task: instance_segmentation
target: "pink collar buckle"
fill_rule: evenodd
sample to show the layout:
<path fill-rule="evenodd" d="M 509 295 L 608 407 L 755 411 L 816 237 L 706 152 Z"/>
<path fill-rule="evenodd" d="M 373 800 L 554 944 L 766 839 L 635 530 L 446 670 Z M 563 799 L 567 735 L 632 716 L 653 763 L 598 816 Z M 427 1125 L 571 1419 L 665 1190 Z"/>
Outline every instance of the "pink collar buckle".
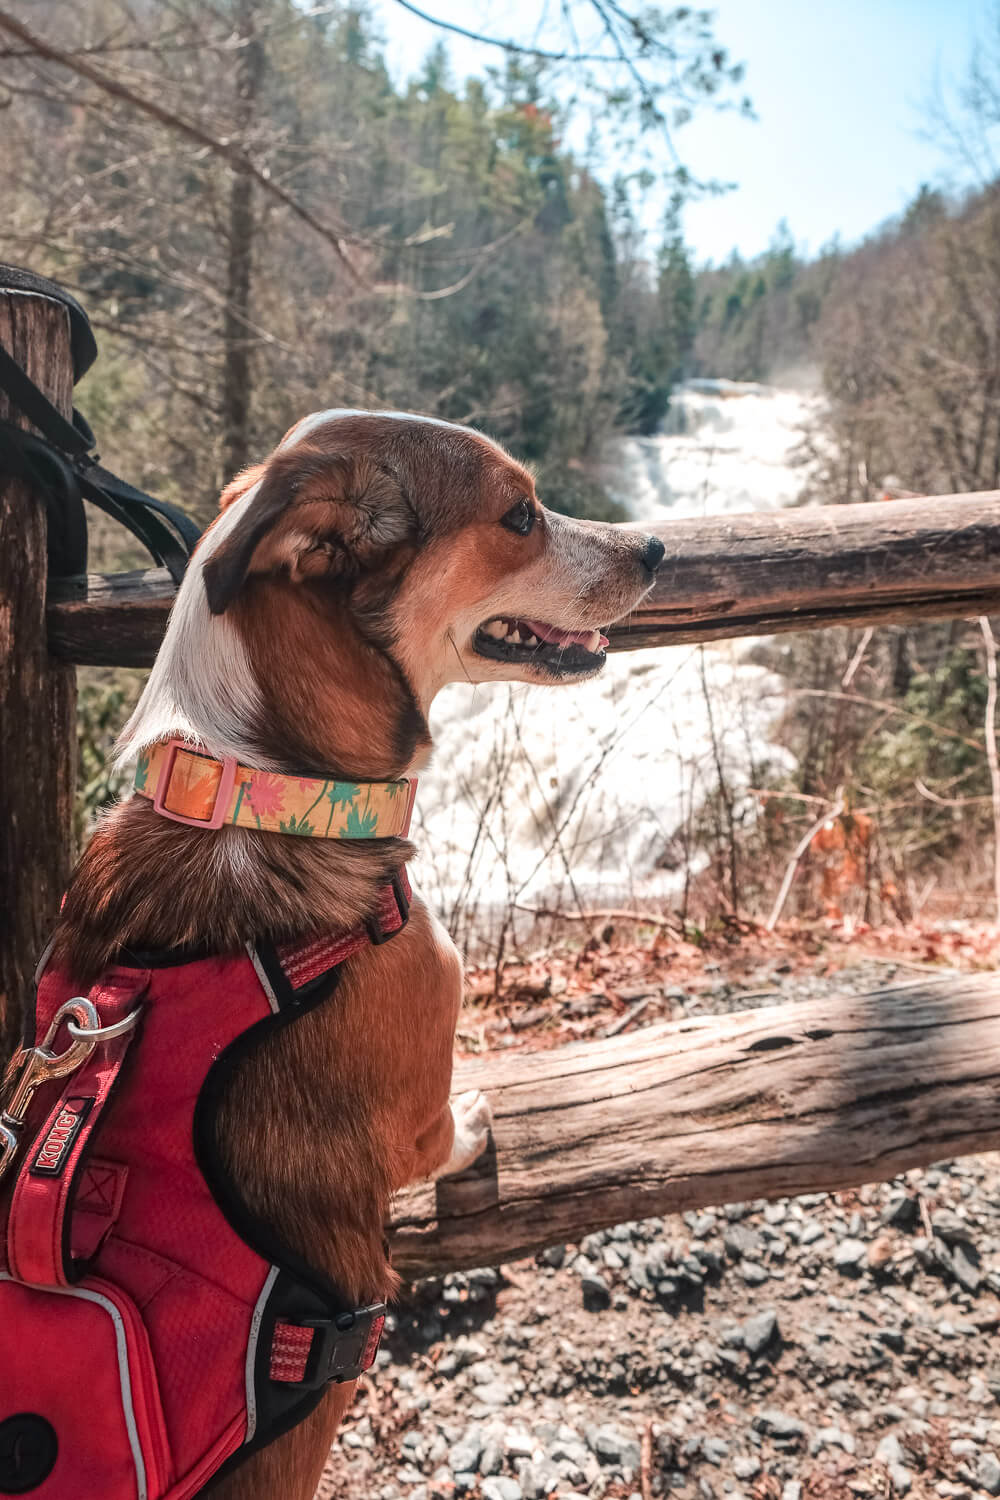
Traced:
<path fill-rule="evenodd" d="M 153 798 L 153 808 L 160 815 L 172 821 L 188 826 L 212 830 L 218 830 L 225 822 L 229 803 L 236 782 L 238 765 L 235 757 L 226 757 L 221 760 L 175 737 L 167 743 L 167 753 L 158 777 L 156 791 Z M 178 750 L 203 759 L 215 765 L 221 765 L 221 773 L 211 814 L 206 818 L 184 815 L 169 809 L 165 803 Z"/>

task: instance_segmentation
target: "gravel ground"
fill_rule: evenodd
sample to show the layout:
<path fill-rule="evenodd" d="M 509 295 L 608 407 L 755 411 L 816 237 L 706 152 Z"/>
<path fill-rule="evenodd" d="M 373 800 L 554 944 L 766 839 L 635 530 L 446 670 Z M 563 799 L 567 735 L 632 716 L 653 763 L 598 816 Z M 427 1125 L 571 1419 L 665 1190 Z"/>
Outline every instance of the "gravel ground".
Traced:
<path fill-rule="evenodd" d="M 1000 1495 L 1000 1155 L 951 1162 L 852 1192 L 729 1205 L 718 1210 L 625 1224 L 515 1264 L 419 1284 L 397 1306 L 373 1381 L 365 1381 L 333 1452 L 319 1496 L 395 1500 L 543 1500 L 544 1496 L 756 1500 L 852 1500 L 852 1496 L 977 1497 Z M 868 958 L 834 973 L 743 971 L 735 981 L 711 961 L 686 991 L 663 986 L 677 1015 L 870 989 L 914 976 Z"/>

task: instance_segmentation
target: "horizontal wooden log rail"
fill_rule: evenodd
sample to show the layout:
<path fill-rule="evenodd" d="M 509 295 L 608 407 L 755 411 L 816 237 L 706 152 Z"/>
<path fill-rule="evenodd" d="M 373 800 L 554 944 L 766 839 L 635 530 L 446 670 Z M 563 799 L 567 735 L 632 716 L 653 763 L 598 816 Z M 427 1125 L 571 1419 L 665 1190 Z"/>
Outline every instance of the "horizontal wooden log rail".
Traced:
<path fill-rule="evenodd" d="M 1000 975 L 926 981 L 876 992 L 653 1026 L 634 1035 L 535 1053 L 508 1053 L 460 1063 L 455 1089 L 484 1088 L 494 1105 L 494 1140 L 482 1161 L 458 1177 L 408 1190 L 397 1200 L 392 1236 L 394 1265 L 409 1279 L 506 1261 L 623 1221 L 754 1198 L 854 1187 L 956 1155 L 1000 1148 Z"/>
<path fill-rule="evenodd" d="M 863 625 L 922 618 L 943 618 L 1000 612 L 1000 491 L 845 506 L 820 507 L 663 522 L 651 526 L 668 549 L 655 588 L 635 613 L 611 632 L 614 649 L 633 649 L 838 625 Z M 80 664 L 143 666 L 151 663 L 163 634 L 174 591 L 165 570 L 148 571 L 59 581 L 49 591 L 48 638 L 53 655 Z"/>

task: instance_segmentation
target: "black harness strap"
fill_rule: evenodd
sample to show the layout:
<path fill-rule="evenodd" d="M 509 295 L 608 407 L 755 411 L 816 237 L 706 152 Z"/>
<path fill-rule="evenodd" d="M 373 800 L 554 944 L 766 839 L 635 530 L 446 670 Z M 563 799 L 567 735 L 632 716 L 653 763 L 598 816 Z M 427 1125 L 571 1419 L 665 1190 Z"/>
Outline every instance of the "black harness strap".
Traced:
<path fill-rule="evenodd" d="M 0 387 L 38 430 L 30 434 L 9 422 L 0 420 L 0 472 L 25 480 L 44 497 L 48 520 L 48 560 L 50 576 L 71 576 L 87 571 L 87 528 L 83 500 L 92 503 L 129 530 L 178 584 L 201 533 L 197 526 L 181 509 L 152 497 L 103 468 L 92 451 L 96 440 L 86 420 L 75 409 L 69 422 L 28 377 L 6 349 L 0 346 Z M 69 316 L 74 385 L 93 362 L 98 350 L 89 322 L 80 304 L 56 284 L 23 269 L 0 265 L 0 289 L 45 296 L 65 306 Z"/>

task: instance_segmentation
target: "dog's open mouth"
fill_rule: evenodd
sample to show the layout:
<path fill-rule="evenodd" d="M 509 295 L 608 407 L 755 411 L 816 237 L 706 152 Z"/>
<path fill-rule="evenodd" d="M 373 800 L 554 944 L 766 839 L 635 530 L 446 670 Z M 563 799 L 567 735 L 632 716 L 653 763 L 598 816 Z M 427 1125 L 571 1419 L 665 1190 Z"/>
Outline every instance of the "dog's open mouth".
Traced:
<path fill-rule="evenodd" d="M 551 673 L 568 675 L 592 672 L 605 663 L 608 638 L 600 630 L 569 631 L 538 621 L 503 616 L 491 619 L 480 625 L 475 634 L 473 645 L 479 655 L 508 663 L 536 665 Z"/>

